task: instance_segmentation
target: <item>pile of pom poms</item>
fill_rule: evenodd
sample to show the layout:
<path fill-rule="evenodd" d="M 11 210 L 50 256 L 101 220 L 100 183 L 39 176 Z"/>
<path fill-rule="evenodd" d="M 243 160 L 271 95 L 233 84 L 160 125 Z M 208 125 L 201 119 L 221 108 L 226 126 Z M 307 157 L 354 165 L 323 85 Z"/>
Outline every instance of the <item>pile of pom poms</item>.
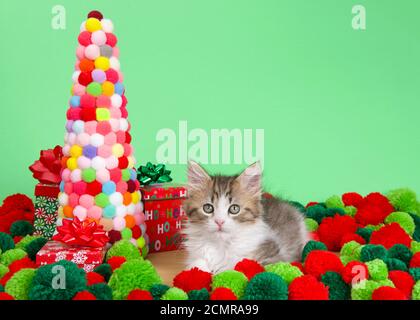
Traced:
<path fill-rule="evenodd" d="M 46 242 L 45 238 L 34 236 L 31 221 L 31 201 L 21 196 L 22 206 L 16 216 L 19 220 L 8 224 L 5 232 L 0 232 L 0 300 L 112 300 L 277 300 L 420 300 L 420 207 L 414 192 L 407 189 L 399 189 L 386 194 L 372 193 L 364 197 L 356 193 L 347 193 L 340 197 L 334 196 L 321 203 L 312 202 L 305 206 L 296 202 L 290 202 L 305 214 L 305 221 L 313 237 L 303 249 L 301 260 L 289 263 L 279 262 L 263 266 L 256 261 L 245 259 L 237 263 L 234 269 L 214 274 L 195 268 L 183 271 L 174 277 L 172 286 L 165 285 L 152 263 L 142 257 L 141 251 L 128 240 L 124 239 L 115 242 L 106 254 L 105 261 L 90 272 L 86 272 L 75 264 L 65 260 L 39 267 L 35 263 L 36 254 Z M 58 290 L 52 288 L 53 265 L 60 265 L 66 269 L 66 289 Z M 7 211 L 13 211 L 12 205 Z M 22 209 L 27 216 L 22 216 Z"/>

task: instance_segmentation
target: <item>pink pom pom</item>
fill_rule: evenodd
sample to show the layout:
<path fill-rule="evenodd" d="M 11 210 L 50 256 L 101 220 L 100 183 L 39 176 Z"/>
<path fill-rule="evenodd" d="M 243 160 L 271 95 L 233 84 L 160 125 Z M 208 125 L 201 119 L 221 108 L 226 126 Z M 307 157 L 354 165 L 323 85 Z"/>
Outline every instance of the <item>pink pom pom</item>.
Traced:
<path fill-rule="evenodd" d="M 98 148 L 98 156 L 105 158 L 107 158 L 111 156 L 112 154 L 112 147 L 106 143 Z"/>
<path fill-rule="evenodd" d="M 85 46 L 79 45 L 76 50 L 76 57 L 80 60 L 82 60 L 84 58 Z"/>
<path fill-rule="evenodd" d="M 116 191 L 122 194 L 126 193 L 128 188 L 127 183 L 124 181 L 119 181 L 116 186 Z"/>
<path fill-rule="evenodd" d="M 86 195 L 82 195 L 79 199 L 79 204 L 83 207 L 87 209 L 91 208 L 94 204 L 94 198 L 92 196 L 85 194 Z"/>
<path fill-rule="evenodd" d="M 113 132 L 111 132 L 107 134 L 104 139 L 104 144 L 109 146 L 112 147 L 117 141 L 117 137 L 115 133 Z M 112 128 L 112 125 L 111 126 Z"/>
<path fill-rule="evenodd" d="M 78 167 L 81 169 L 86 169 L 90 167 L 91 165 L 91 160 L 88 158 L 84 156 L 79 156 L 77 160 Z"/>
<path fill-rule="evenodd" d="M 110 175 L 108 170 L 106 169 L 99 169 L 96 173 L 96 178 L 98 182 L 103 183 L 104 183 L 110 180 Z"/>
<path fill-rule="evenodd" d="M 73 193 L 69 195 L 68 202 L 69 206 L 73 207 L 73 208 L 77 206 L 78 205 L 79 195 L 75 193 Z M 76 185 L 75 183 L 74 186 Z"/>
<path fill-rule="evenodd" d="M 114 169 L 118 167 L 118 159 L 114 156 L 109 156 L 111 157 L 106 158 L 106 168 L 109 169 Z"/>
<path fill-rule="evenodd" d="M 122 217 L 115 217 L 113 220 L 114 230 L 120 231 L 124 229 L 125 227 L 125 219 Z"/>
<path fill-rule="evenodd" d="M 100 95 L 97 99 L 96 101 L 96 105 L 97 107 L 108 108 L 111 106 L 111 102 L 110 97 L 104 95 Z"/>
<path fill-rule="evenodd" d="M 73 85 L 73 94 L 78 96 L 82 96 L 86 91 L 86 87 L 80 84 L 77 83 Z"/>
<path fill-rule="evenodd" d="M 62 171 L 61 176 L 63 181 L 66 182 L 70 182 L 70 177 L 71 171 L 67 168 L 66 168 Z"/>
<path fill-rule="evenodd" d="M 86 182 L 82 181 L 81 181 L 74 184 L 73 185 L 73 192 L 76 194 L 81 195 L 85 194 L 87 186 Z"/>
<path fill-rule="evenodd" d="M 98 46 L 99 45 L 94 44 L 90 44 L 92 45 L 88 45 L 85 49 L 85 51 L 84 53 L 87 59 L 94 60 L 100 56 L 100 50 Z"/>
<path fill-rule="evenodd" d="M 95 121 L 89 121 L 85 123 L 84 129 L 86 134 L 92 135 L 96 133 L 97 126 L 97 122 Z"/>
<path fill-rule="evenodd" d="M 96 206 L 93 206 L 89 208 L 87 214 L 89 218 L 95 219 L 99 220 L 102 216 L 102 209 L 100 207 Z"/>
<path fill-rule="evenodd" d="M 78 218 L 82 221 L 86 219 L 87 215 L 87 209 L 79 205 L 75 207 L 73 211 L 73 215 Z"/>
<path fill-rule="evenodd" d="M 85 133 L 82 133 L 78 135 L 76 140 L 77 142 L 77 144 L 81 145 L 79 146 L 84 146 L 88 145 L 90 141 L 90 137 L 89 134 Z"/>
<path fill-rule="evenodd" d="M 76 169 L 72 171 L 70 176 L 71 182 L 75 183 L 81 181 L 81 178 L 82 174 L 80 169 Z"/>
<path fill-rule="evenodd" d="M 96 44 L 97 46 L 101 46 L 105 44 L 107 40 L 107 38 L 105 32 L 101 30 L 99 30 L 92 33 L 91 38 L 92 43 Z"/>
<path fill-rule="evenodd" d="M 64 192 L 67 194 L 71 194 L 73 191 L 73 184 L 70 182 L 66 182 L 64 185 Z"/>

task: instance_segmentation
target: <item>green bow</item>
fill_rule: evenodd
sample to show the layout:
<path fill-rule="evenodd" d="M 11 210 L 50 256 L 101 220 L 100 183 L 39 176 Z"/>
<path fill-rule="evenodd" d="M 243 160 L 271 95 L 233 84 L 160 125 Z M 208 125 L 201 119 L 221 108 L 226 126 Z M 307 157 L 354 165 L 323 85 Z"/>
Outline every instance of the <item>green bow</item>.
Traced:
<path fill-rule="evenodd" d="M 170 177 L 171 171 L 165 169 L 165 164 L 159 164 L 155 165 L 150 162 L 146 162 L 148 163 L 144 166 L 140 166 L 137 170 L 137 178 L 141 185 L 148 185 L 154 183 L 164 183 L 172 181 L 172 178 Z"/>

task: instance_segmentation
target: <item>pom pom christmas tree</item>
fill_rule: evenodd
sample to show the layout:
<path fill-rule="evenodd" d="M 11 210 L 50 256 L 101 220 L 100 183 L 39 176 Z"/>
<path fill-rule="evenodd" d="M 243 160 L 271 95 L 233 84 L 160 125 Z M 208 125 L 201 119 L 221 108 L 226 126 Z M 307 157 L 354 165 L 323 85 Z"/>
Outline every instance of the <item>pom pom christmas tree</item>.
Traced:
<path fill-rule="evenodd" d="M 135 162 L 130 133 L 130 125 L 127 119 L 127 102 L 119 60 L 119 51 L 116 45 L 117 39 L 113 32 L 113 23 L 108 19 L 104 19 L 99 11 L 91 11 L 86 21 L 82 23 L 78 40 L 79 44 L 76 51 L 77 59 L 67 114 L 67 121 L 62 163 L 63 167 L 59 198 L 59 217 L 67 220 L 77 216 L 81 221 L 94 220 L 104 226 L 112 238 L 123 238 L 130 241 L 141 249 L 143 254 L 146 254 L 148 241 L 145 231 L 144 216 L 139 189 L 139 183 L 136 178 Z"/>

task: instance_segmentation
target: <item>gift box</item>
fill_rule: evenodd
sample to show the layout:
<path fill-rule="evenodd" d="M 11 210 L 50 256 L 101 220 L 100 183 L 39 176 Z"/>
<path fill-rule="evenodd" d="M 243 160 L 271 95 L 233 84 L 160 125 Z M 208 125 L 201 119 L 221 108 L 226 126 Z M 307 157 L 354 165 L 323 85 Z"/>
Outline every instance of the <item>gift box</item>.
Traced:
<path fill-rule="evenodd" d="M 105 247 L 89 247 L 68 245 L 59 241 L 49 241 L 44 246 L 36 255 L 36 262 L 37 266 L 40 266 L 54 263 L 61 260 L 67 260 L 73 262 L 79 266 L 77 267 L 83 268 L 87 272 L 91 272 L 97 266 L 103 262 L 106 251 Z"/>
<path fill-rule="evenodd" d="M 185 186 L 167 183 L 155 184 L 140 187 L 144 208 L 145 220 L 147 228 L 147 233 L 149 240 L 149 252 L 158 252 L 174 250 L 181 248 L 182 244 L 185 239 L 182 229 L 182 225 L 186 217 L 182 207 L 182 201 L 186 198 L 187 194 Z"/>
<path fill-rule="evenodd" d="M 59 185 L 49 185 L 38 183 L 35 188 L 35 203 L 34 232 L 35 235 L 40 235 L 50 240 L 56 230 L 56 225 L 58 213 L 58 208 L 59 204 L 57 198 L 59 191 Z"/>

